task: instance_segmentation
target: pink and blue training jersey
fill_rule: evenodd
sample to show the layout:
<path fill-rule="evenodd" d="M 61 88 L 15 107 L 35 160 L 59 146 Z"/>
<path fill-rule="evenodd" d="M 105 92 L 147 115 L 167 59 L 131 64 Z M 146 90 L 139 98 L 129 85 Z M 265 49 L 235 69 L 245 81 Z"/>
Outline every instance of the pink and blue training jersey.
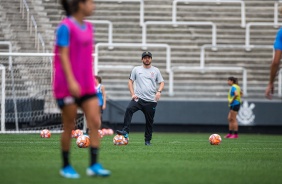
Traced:
<path fill-rule="evenodd" d="M 84 23 L 84 25 L 80 25 L 72 18 L 65 18 L 60 24 L 57 30 L 56 36 L 56 40 L 54 62 L 53 67 L 54 71 L 53 80 L 53 89 L 55 98 L 59 99 L 67 97 L 71 95 L 68 88 L 68 85 L 65 74 L 63 70 L 59 54 L 59 47 L 69 47 L 69 56 L 71 68 L 74 76 L 76 80 L 80 86 L 81 92 L 80 96 L 95 94 L 96 92 L 94 78 L 92 50 L 93 50 L 93 44 L 92 24 L 87 22 Z"/>

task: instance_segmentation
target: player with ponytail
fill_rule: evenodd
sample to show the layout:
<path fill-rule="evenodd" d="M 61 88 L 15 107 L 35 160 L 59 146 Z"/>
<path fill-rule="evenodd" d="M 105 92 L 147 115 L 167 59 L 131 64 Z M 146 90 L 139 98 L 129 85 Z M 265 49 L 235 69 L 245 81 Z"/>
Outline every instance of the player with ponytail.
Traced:
<path fill-rule="evenodd" d="M 240 108 L 241 103 L 241 99 L 242 93 L 239 85 L 238 84 L 238 79 L 234 77 L 229 77 L 228 80 L 228 85 L 231 86 L 231 87 L 228 93 L 228 103 L 230 110 L 228 115 L 229 127 L 229 133 L 224 137 L 227 138 L 238 138 L 238 129 L 237 114 Z"/>
<path fill-rule="evenodd" d="M 101 124 L 100 119 L 100 113 L 94 80 L 92 50 L 93 52 L 93 31 L 92 24 L 85 21 L 84 20 L 86 16 L 90 16 L 93 12 L 95 7 L 93 0 L 62 0 L 61 3 L 65 11 L 67 17 L 61 21 L 56 32 L 56 40 L 54 52 L 55 53 L 54 64 L 53 89 L 55 98 L 62 114 L 63 132 L 61 138 L 61 149 L 63 161 L 63 165 L 60 174 L 66 178 L 79 178 L 80 176 L 71 165 L 69 159 L 71 143 L 71 133 L 75 126 L 75 121 L 77 114 L 77 108 L 80 107 L 85 114 L 87 121 L 87 127 L 89 128 L 90 144 L 90 165 L 86 170 L 86 174 L 92 176 L 92 175 L 105 176 L 110 175 L 110 171 L 103 168 L 101 164 L 97 162 L 100 142 L 98 135 L 98 130 Z"/>

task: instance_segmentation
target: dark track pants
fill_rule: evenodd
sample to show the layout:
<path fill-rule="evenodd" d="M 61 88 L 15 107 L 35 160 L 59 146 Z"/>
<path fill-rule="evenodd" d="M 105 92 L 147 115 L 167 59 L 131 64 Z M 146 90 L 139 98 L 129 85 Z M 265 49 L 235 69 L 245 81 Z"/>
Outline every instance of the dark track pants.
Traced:
<path fill-rule="evenodd" d="M 123 130 L 124 130 L 129 133 L 131 121 L 133 115 L 136 111 L 141 110 L 145 116 L 146 121 L 145 134 L 145 141 L 149 141 L 152 139 L 153 125 L 155 112 L 157 104 L 156 102 L 147 102 L 139 98 L 137 102 L 135 100 L 131 100 L 127 108 L 125 113 L 124 120 Z"/>

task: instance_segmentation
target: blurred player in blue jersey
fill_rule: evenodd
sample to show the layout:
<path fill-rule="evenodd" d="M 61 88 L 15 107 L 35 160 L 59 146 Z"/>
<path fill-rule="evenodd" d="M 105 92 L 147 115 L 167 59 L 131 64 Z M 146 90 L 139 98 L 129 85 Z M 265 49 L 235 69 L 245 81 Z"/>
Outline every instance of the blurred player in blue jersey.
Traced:
<path fill-rule="evenodd" d="M 278 71 L 279 69 L 280 62 L 281 58 L 282 50 L 282 28 L 280 28 L 277 33 L 276 38 L 274 44 L 274 56 L 271 64 L 270 71 L 270 76 L 268 85 L 266 89 L 265 94 L 266 98 L 271 99 L 274 92 L 274 85 L 273 85 Z"/>
<path fill-rule="evenodd" d="M 99 101 L 99 105 L 101 109 L 101 112 L 106 109 L 106 94 L 104 85 L 102 85 L 102 78 L 99 76 L 94 77 L 96 78 L 96 88 L 97 94 Z"/>

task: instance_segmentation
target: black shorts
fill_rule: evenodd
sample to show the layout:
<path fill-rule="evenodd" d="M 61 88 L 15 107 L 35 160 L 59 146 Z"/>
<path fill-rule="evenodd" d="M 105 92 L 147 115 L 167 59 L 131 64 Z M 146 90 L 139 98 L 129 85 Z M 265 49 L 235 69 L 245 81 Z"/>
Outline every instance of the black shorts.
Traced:
<path fill-rule="evenodd" d="M 240 108 L 240 104 L 232 106 L 230 106 L 230 110 L 232 110 L 236 112 L 238 112 Z"/>
<path fill-rule="evenodd" d="M 103 110 L 102 107 L 104 106 L 100 106 L 99 105 L 101 114 L 103 114 Z"/>
<path fill-rule="evenodd" d="M 89 99 L 97 97 L 97 94 L 87 94 L 79 98 L 75 98 L 71 96 L 65 97 L 66 98 L 56 99 L 57 103 L 57 104 L 61 110 L 65 105 L 73 104 L 74 103 L 78 105 L 80 108 L 82 104 L 82 103 Z"/>

